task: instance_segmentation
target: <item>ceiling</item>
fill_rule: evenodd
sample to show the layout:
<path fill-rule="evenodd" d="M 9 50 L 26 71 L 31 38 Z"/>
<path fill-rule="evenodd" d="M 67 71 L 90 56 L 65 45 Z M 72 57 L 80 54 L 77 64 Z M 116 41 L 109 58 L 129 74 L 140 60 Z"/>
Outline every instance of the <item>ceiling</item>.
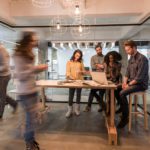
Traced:
<path fill-rule="evenodd" d="M 42 38 L 48 40 L 68 41 L 72 40 L 97 41 L 114 41 L 122 39 L 130 38 L 138 40 L 149 40 L 150 34 L 150 18 L 149 20 L 150 12 L 150 7 L 149 9 L 150 1 L 148 0 L 136 0 L 136 4 L 130 0 L 73 0 L 78 2 L 81 12 L 83 20 L 82 24 L 86 25 L 85 35 L 77 35 L 78 28 L 74 29 L 73 26 L 78 25 L 75 21 L 76 17 L 74 13 L 75 8 L 75 4 L 71 5 L 67 2 L 70 0 L 54 0 L 55 2 L 48 8 L 39 8 L 32 5 L 32 0 L 0 0 L 1 4 L 0 9 L 0 17 L 1 25 L 0 30 L 1 32 L 0 37 L 7 39 L 15 39 L 15 41 L 19 31 L 31 29 L 38 31 Z M 51 22 L 59 16 L 63 21 L 62 25 L 66 27 L 61 30 L 66 31 L 61 35 L 57 30 L 53 30 L 52 26 L 55 24 Z M 86 33 L 89 29 L 88 34 Z M 73 33 L 71 32 L 73 29 Z"/>

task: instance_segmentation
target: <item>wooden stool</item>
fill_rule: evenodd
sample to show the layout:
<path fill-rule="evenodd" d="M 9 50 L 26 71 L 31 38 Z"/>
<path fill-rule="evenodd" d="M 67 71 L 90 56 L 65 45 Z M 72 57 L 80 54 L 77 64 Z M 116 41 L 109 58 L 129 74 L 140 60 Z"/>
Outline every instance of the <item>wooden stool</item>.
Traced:
<path fill-rule="evenodd" d="M 145 130 L 148 130 L 148 121 L 147 110 L 146 95 L 146 91 L 141 91 L 143 92 L 135 92 L 130 94 L 129 97 L 129 119 L 128 130 L 130 133 L 131 129 L 132 118 L 132 114 L 136 114 L 135 115 L 136 118 L 138 114 L 140 114 L 144 115 L 144 126 Z M 142 95 L 140 96 L 142 96 L 143 104 L 143 112 L 138 111 L 137 107 L 138 101 L 138 96 Z M 134 100 L 135 109 L 133 112 L 132 109 L 132 100 Z M 133 97 L 134 99 L 131 98 Z"/>

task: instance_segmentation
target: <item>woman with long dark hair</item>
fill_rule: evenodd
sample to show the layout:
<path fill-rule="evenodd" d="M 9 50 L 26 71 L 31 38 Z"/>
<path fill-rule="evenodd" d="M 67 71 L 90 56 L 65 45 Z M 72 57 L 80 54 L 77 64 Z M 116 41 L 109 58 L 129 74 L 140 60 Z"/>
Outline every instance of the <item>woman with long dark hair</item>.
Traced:
<path fill-rule="evenodd" d="M 115 51 L 112 51 L 108 53 L 107 54 L 104 58 L 104 66 L 107 78 L 107 79 L 111 81 L 117 85 L 117 89 L 115 91 L 115 98 L 117 99 L 117 103 L 119 106 L 120 102 L 120 96 L 119 94 L 121 90 L 122 81 L 122 77 L 121 70 L 122 64 L 120 62 L 122 58 L 122 57 L 119 53 Z M 116 113 L 120 113 L 120 109 L 119 108 L 116 112 Z"/>
<path fill-rule="evenodd" d="M 75 50 L 70 60 L 70 61 L 67 62 L 66 77 L 67 79 L 74 80 L 83 80 L 84 66 L 82 60 L 82 51 L 80 50 Z M 75 109 L 75 113 L 78 117 L 80 114 L 80 107 L 81 91 L 83 89 L 79 88 L 70 88 L 69 91 L 69 100 L 68 105 L 69 103 L 67 114 L 66 112 L 66 116 L 67 118 L 71 116 L 73 112 L 73 101 L 75 90 L 77 93 Z"/>
<path fill-rule="evenodd" d="M 33 48 L 37 46 L 38 39 L 36 33 L 32 32 L 24 32 L 22 36 L 22 38 L 19 42 L 14 51 L 14 55 L 13 55 L 15 66 L 15 75 L 17 79 L 17 91 L 19 100 L 22 107 L 25 112 L 25 120 L 26 118 L 25 127 L 25 131 L 24 136 L 26 144 L 26 150 L 39 150 L 39 144 L 35 141 L 34 132 L 34 128 L 36 116 L 36 108 L 38 99 L 38 95 L 35 82 L 35 77 L 36 73 L 38 73 L 47 69 L 47 65 L 42 65 L 34 66 L 34 63 L 35 57 L 33 53 Z"/>

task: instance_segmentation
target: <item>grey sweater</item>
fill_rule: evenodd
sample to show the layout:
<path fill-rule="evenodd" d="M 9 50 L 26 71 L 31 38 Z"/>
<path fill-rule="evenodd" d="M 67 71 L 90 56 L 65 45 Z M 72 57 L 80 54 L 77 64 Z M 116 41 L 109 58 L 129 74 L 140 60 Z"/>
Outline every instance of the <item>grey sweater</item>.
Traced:
<path fill-rule="evenodd" d="M 0 77 L 6 76 L 10 75 L 10 68 L 9 63 L 10 59 L 9 54 L 5 48 L 0 44 Z"/>
<path fill-rule="evenodd" d="M 97 54 L 91 57 L 91 65 L 92 71 L 97 71 L 96 66 L 96 64 L 103 64 L 104 60 L 104 56 L 102 55 L 97 55 Z M 105 71 L 103 69 L 100 71 Z"/>

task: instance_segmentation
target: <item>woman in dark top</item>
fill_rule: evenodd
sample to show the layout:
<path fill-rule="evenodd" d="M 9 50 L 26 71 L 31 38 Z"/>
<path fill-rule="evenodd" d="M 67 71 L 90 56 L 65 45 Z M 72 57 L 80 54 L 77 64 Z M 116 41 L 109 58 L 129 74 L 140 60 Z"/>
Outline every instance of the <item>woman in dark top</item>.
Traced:
<path fill-rule="evenodd" d="M 120 102 L 120 98 L 119 94 L 121 90 L 122 81 L 121 68 L 122 66 L 120 62 L 119 62 L 122 58 L 120 54 L 119 53 L 115 51 L 112 51 L 110 52 L 105 56 L 104 61 L 105 62 L 104 65 L 105 70 L 107 78 L 107 79 L 111 81 L 117 85 L 117 89 L 115 91 L 115 98 L 117 99 L 117 103 L 119 106 Z M 120 107 L 116 112 L 116 113 L 120 113 Z"/>

